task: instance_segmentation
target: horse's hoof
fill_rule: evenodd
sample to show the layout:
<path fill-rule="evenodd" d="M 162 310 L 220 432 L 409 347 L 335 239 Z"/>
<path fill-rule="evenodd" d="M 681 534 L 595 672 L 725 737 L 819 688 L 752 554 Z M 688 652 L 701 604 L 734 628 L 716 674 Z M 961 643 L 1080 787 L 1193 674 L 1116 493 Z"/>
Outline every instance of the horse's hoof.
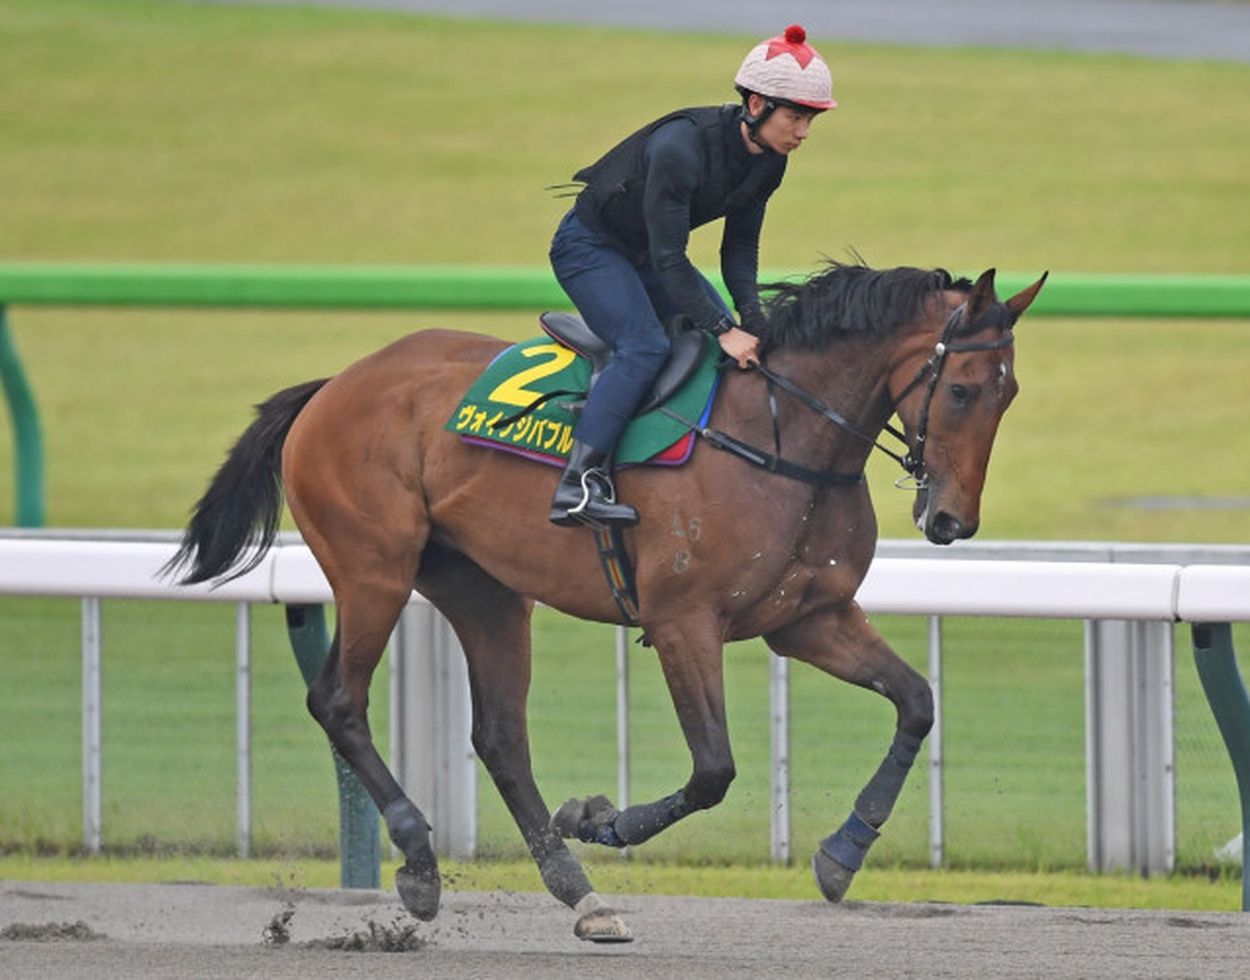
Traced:
<path fill-rule="evenodd" d="M 553 813 L 549 822 L 549 828 L 562 838 L 575 839 L 577 835 L 577 829 L 583 819 L 584 805 L 584 799 L 571 798 L 564 803 Z"/>
<path fill-rule="evenodd" d="M 549 828 L 561 837 L 568 839 L 580 839 L 579 830 L 586 823 L 597 825 L 614 819 L 617 813 L 615 808 L 605 795 L 598 795 L 587 798 L 573 798 L 568 800 L 557 809 L 550 819 Z"/>
<path fill-rule="evenodd" d="M 421 874 L 406 865 L 397 869 L 395 883 L 398 894 L 406 909 L 419 920 L 430 921 L 436 917 L 438 911 L 441 891 L 441 879 L 435 866 L 431 871 Z"/>
<path fill-rule="evenodd" d="M 574 934 L 577 938 L 598 943 L 623 943 L 632 942 L 634 937 L 619 915 L 596 894 L 592 892 L 584 897 L 574 908 L 581 914 L 574 928 Z"/>
<path fill-rule="evenodd" d="M 847 868 L 826 854 L 823 849 L 818 848 L 812 858 L 813 873 L 818 887 L 825 899 L 832 903 L 841 902 L 853 881 L 856 872 Z"/>

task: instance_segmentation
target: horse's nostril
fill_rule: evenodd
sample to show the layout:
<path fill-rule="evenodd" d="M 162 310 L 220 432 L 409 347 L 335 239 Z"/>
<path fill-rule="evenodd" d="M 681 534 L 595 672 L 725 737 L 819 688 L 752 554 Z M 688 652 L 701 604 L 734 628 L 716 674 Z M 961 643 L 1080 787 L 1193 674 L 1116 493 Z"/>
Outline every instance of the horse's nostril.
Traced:
<path fill-rule="evenodd" d="M 976 523 L 967 526 L 957 517 L 945 511 L 940 511 L 934 517 L 930 525 L 928 536 L 933 543 L 948 544 L 956 540 L 968 538 L 974 535 L 978 527 Z"/>
<path fill-rule="evenodd" d="M 961 536 L 962 524 L 957 518 L 945 511 L 941 511 L 934 516 L 930 528 L 930 539 L 936 543 L 947 544 L 952 542 Z"/>

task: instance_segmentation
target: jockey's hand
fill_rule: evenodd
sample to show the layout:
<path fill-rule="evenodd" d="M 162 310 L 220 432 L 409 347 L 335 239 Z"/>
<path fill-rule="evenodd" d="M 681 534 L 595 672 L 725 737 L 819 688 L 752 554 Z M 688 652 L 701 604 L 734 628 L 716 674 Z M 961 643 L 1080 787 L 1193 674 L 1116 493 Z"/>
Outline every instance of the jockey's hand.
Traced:
<path fill-rule="evenodd" d="M 758 338 L 753 334 L 736 326 L 719 335 L 718 340 L 722 349 L 727 355 L 736 360 L 739 368 L 746 369 L 752 364 L 758 364 Z"/>

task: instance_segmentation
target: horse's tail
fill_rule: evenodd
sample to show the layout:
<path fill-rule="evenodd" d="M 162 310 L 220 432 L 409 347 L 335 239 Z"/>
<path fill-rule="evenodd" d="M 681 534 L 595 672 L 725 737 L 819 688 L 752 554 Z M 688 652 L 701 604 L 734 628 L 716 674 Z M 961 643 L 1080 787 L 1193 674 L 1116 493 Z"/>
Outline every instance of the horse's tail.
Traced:
<path fill-rule="evenodd" d="M 177 552 L 161 570 L 163 576 L 188 570 L 178 581 L 185 586 L 218 578 L 223 582 L 242 576 L 259 565 L 276 536 L 282 508 L 281 456 L 283 444 L 296 417 L 328 379 L 319 379 L 280 391 L 257 407 L 257 417 L 237 441 L 196 506 Z"/>

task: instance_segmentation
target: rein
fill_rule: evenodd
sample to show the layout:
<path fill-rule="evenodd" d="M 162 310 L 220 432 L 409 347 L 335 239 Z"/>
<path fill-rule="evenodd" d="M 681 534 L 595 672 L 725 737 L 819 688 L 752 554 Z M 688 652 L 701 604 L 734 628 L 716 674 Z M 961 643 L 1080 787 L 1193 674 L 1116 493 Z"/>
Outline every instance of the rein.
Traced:
<path fill-rule="evenodd" d="M 950 314 L 933 352 L 898 396 L 892 399 L 892 414 L 906 397 L 927 380 L 914 449 L 909 444 L 905 434 L 888 422 L 882 428 L 906 447 L 903 453 L 896 452 L 862 430 L 806 389 L 758 362 L 752 366 L 767 382 L 775 452 L 769 453 L 743 442 L 724 432 L 691 421 L 663 407 L 661 411 L 690 428 L 715 448 L 730 452 L 751 464 L 777 474 L 816 485 L 855 485 L 864 479 L 863 471 L 854 474 L 810 469 L 782 458 L 781 438 L 775 389 L 780 388 L 817 415 L 882 452 L 899 464 L 907 475 L 898 484 L 910 479 L 912 489 L 923 489 L 927 483 L 924 460 L 931 404 L 948 355 L 1002 349 L 1012 345 L 1015 337 L 1007 330 L 997 340 L 961 344 L 951 343 L 966 306 L 962 304 Z"/>

